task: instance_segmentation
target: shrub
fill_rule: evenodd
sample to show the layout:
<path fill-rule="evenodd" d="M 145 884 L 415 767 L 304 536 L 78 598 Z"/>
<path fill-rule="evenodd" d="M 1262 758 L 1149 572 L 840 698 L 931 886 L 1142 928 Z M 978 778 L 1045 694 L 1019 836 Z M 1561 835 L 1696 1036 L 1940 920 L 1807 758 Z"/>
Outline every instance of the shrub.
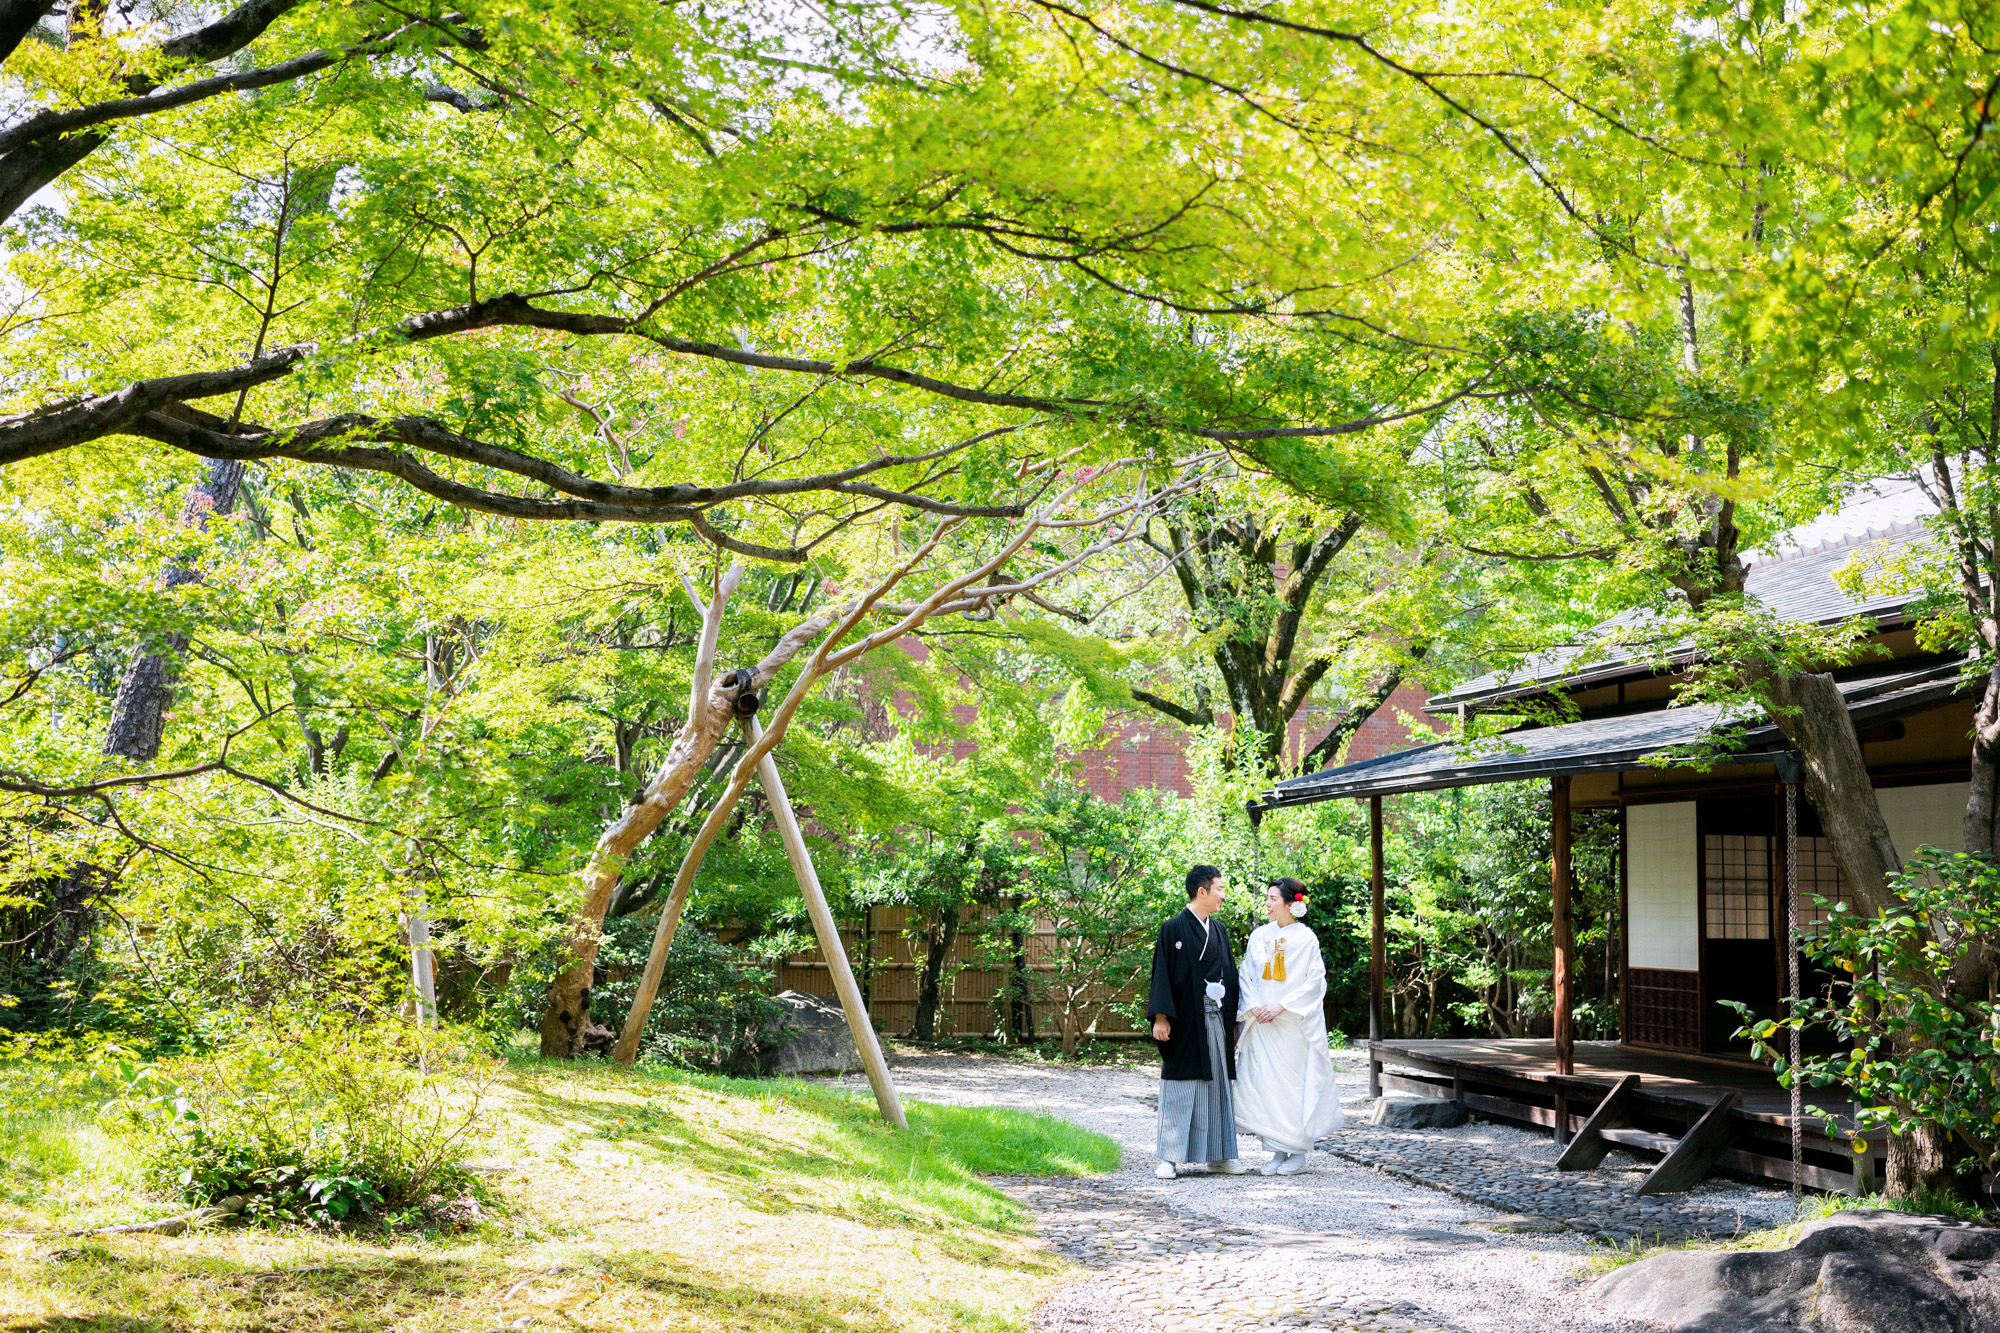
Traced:
<path fill-rule="evenodd" d="M 1827 921 L 1802 933 L 1805 953 L 1841 981 L 1825 994 L 1803 996 L 1778 1020 L 1759 1020 L 1746 1006 L 1734 1004 L 1757 1058 L 1771 1060 L 1784 1081 L 1802 1077 L 1813 1088 L 1841 1087 L 1853 1094 L 1857 1126 L 1903 1136 L 1927 1124 L 1954 1138 L 1985 1171 L 2000 1170 L 2000 1005 L 1980 986 L 1970 991 L 1958 981 L 1962 972 L 2000 933 L 2000 866 L 1992 857 L 1923 848 L 1891 882 L 1900 904 L 1882 915 L 1853 912 L 1846 904 L 1831 904 Z M 1842 1048 L 1829 1055 L 1806 1054 L 1796 1071 L 1787 1066 L 1785 1032 L 1790 1027 L 1830 1029 Z M 1833 1116 L 1817 1107 L 1807 1108 L 1813 1115 Z"/>
<path fill-rule="evenodd" d="M 762 990 L 769 983 L 769 966 L 687 921 L 681 922 L 670 950 L 660 989 L 641 1042 L 640 1060 L 704 1071 L 755 1076 L 767 1051 L 766 1028 L 782 1007 Z M 650 915 L 618 918 L 608 923 L 597 963 L 604 980 L 592 996 L 595 1018 L 614 1030 L 622 1028 L 647 957 L 657 920 Z"/>
<path fill-rule="evenodd" d="M 426 1209 L 437 1191 L 458 1192 L 469 1180 L 455 1161 L 477 1137 L 489 1062 L 454 1060 L 439 1038 L 402 1028 L 275 1030 L 210 1055 L 125 1067 L 127 1093 L 104 1108 L 104 1128 L 131 1145 L 150 1184 L 198 1206 L 241 1195 L 252 1213 L 322 1225 L 349 1224 L 369 1214 Z"/>

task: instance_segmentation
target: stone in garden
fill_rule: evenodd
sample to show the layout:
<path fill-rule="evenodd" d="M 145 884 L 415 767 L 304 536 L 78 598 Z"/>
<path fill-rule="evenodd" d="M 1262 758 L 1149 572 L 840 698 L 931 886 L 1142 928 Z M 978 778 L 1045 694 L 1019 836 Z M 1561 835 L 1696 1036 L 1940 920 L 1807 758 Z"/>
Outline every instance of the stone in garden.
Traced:
<path fill-rule="evenodd" d="M 864 1066 L 844 1013 L 836 1001 L 788 989 L 774 998 L 783 1009 L 765 1028 L 765 1046 L 772 1052 L 765 1060 L 765 1074 L 786 1077 L 826 1074 L 848 1074 L 862 1071 Z"/>
<path fill-rule="evenodd" d="M 1375 1100 L 1369 1123 L 1378 1127 L 1404 1129 L 1449 1128 L 1465 1123 L 1467 1116 L 1463 1103 L 1453 1100 L 1402 1095 L 1386 1095 Z"/>
<path fill-rule="evenodd" d="M 2000 1328 L 2000 1229 L 1940 1218 L 1875 1210 L 1855 1210 L 1810 1224 L 1791 1248 L 1764 1252 L 1690 1251 L 1668 1253 L 1635 1263 L 1598 1280 L 1589 1290 L 1598 1304 L 1617 1314 L 1650 1320 L 1681 1333 L 1879 1333 L 1964 1333 Z"/>

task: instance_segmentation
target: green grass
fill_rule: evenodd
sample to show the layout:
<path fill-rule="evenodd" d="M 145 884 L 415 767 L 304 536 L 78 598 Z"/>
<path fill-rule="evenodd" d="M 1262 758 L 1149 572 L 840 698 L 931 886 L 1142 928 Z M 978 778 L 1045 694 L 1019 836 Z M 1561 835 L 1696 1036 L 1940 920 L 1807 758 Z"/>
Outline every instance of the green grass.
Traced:
<path fill-rule="evenodd" d="M 853 1199 L 841 1212 L 923 1220 L 921 1225 L 952 1221 L 983 1228 L 1019 1228 L 1026 1217 L 1012 1201 L 982 1180 L 982 1176 L 1079 1176 L 1115 1170 L 1122 1156 L 1115 1142 L 1048 1115 L 1005 1109 L 905 1104 L 908 1133 L 893 1132 L 882 1120 L 872 1097 L 789 1080 L 751 1080 L 642 1068 L 616 1076 L 642 1102 L 611 1102 L 592 1109 L 566 1097 L 532 1094 L 523 1111 L 613 1140 L 634 1140 L 665 1158 L 699 1167 L 766 1209 L 790 1208 L 807 1196 L 827 1207 L 828 1192 Z M 721 1139 L 679 1099 L 648 1097 L 651 1088 L 697 1089 L 757 1104 L 773 1114 L 802 1115 L 816 1122 L 804 1136 L 737 1147 L 734 1139 Z M 522 1061 L 517 1067 L 567 1075 L 593 1068 Z M 809 1192 L 794 1188 L 809 1179 L 817 1187 Z"/>
<path fill-rule="evenodd" d="M 889 1131 L 869 1098 L 814 1085 L 519 1060 L 498 1081 L 485 1160 L 511 1169 L 492 1179 L 488 1218 L 461 1233 L 333 1232 L 286 1226 L 229 1225 L 173 1237 L 129 1236 L 0 1241 L 0 1333 L 250 1333 L 373 1330 L 426 1333 L 521 1326 L 620 1333 L 680 1328 L 729 1333 L 1024 1333 L 1029 1312 L 1072 1273 L 1034 1237 L 1027 1213 L 983 1178 L 990 1175 L 1077 1175 L 1113 1168 L 1120 1156 L 1112 1142 L 1042 1114 L 908 1103 L 909 1133 Z M 110 1093 L 76 1076 L 7 1101 L 8 1071 L 0 1066 L 0 1168 L 6 1175 L 0 1227 L 48 1230 L 131 1221 L 181 1210 L 175 1202 L 144 1197 L 135 1166 L 94 1126 L 94 1106 Z"/>
<path fill-rule="evenodd" d="M 137 1162 L 96 1124 L 95 1110 L 112 1093 L 84 1068 L 33 1061 L 0 1062 L 0 1228 L 78 1228 L 149 1219 L 181 1210 L 173 1201 L 147 1199 L 138 1188 Z"/>
<path fill-rule="evenodd" d="M 1916 1214 L 1945 1216 L 1975 1222 L 1987 1220 L 1987 1213 L 1977 1205 L 1944 1191 L 1931 1191 L 1913 1198 L 1876 1194 L 1858 1197 L 1845 1195 L 1810 1195 L 1805 1198 L 1799 1221 L 1804 1222 L 1832 1216 L 1840 1212 L 1861 1209 L 1879 1209 Z"/>

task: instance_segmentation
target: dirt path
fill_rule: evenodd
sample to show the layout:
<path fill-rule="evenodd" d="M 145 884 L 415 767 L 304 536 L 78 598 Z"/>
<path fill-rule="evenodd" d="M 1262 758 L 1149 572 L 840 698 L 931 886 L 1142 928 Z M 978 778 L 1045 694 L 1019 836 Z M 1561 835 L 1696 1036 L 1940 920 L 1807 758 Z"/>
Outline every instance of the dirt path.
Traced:
<path fill-rule="evenodd" d="M 908 1099 L 1041 1110 L 1110 1136 L 1127 1151 L 1120 1171 L 1091 1180 L 1002 1182 L 1039 1213 L 1042 1231 L 1056 1248 L 1095 1272 L 1037 1311 L 1036 1327 L 1051 1333 L 1137 1333 L 1159 1329 L 1329 1329 L 1368 1333 L 1616 1333 L 1643 1328 L 1596 1312 L 1579 1293 L 1593 1266 L 1590 1242 L 1580 1232 L 1511 1231 L 1498 1211 L 1319 1152 L 1301 1175 L 1286 1177 L 1190 1175 L 1167 1183 L 1152 1177 L 1156 1074 L 1147 1069 L 1058 1067 L 990 1057 L 904 1054 L 894 1062 L 897 1081 Z M 1494 1125 L 1434 1132 L 1439 1162 L 1483 1160 L 1521 1180 L 1548 1176 L 1548 1138 Z M 1748 1226 L 1782 1221 L 1790 1206 L 1783 1193 L 1714 1181 L 1685 1199 L 1685 1208 L 1741 1216 Z M 1351 1123 L 1366 1106 L 1363 1066 L 1351 1056 L 1342 1062 L 1340 1089 Z M 1325 1144 L 1338 1149 L 1373 1141 L 1373 1131 L 1346 1131 Z M 1241 1146 L 1246 1164 L 1266 1156 L 1248 1136 Z M 1528 1228 L 1562 1226 L 1556 1218 L 1513 1223 Z M 1553 1196 L 1543 1219 L 1574 1205 Z"/>

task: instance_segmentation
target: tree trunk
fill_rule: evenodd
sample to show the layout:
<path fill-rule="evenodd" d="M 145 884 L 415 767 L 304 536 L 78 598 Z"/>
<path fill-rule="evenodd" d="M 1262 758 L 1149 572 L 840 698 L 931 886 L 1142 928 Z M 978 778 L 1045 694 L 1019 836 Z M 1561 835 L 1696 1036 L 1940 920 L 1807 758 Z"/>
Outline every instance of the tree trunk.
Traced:
<path fill-rule="evenodd" d="M 1976 714 L 1971 757 L 1970 785 L 1964 828 L 1964 850 L 1969 853 L 1992 855 L 1996 849 L 1996 825 L 2000 825 L 2000 657 L 1989 668 L 1985 688 Z"/>
<path fill-rule="evenodd" d="M 630 856 L 679 805 L 732 721 L 739 689 L 733 672 L 711 686 L 704 706 L 687 718 L 666 758 L 638 799 L 626 807 L 600 837 L 583 874 L 584 895 L 573 923 L 570 944 L 572 962 L 551 984 L 540 1030 L 542 1055 L 553 1058 L 569 1058 L 579 1053 L 588 1017 L 593 976 L 605 914 Z"/>
<path fill-rule="evenodd" d="M 1803 786 L 1821 820 L 1835 861 L 1845 880 L 1867 910 L 1880 914 L 1896 902 L 1888 880 L 1902 865 L 1882 813 L 1846 703 L 1831 675 L 1789 671 L 1771 676 L 1767 682 L 1777 726 L 1801 757 Z"/>
<path fill-rule="evenodd" d="M 1026 940 L 1023 932 L 1017 929 L 1011 933 L 1012 955 L 1010 961 L 1011 982 L 1006 1027 L 1007 1035 L 1014 1044 L 1031 1043 L 1036 1037 L 1031 986 L 1032 980 L 1028 965 Z M 1017 897 L 1014 905 L 1017 912 L 1021 904 Z"/>
<path fill-rule="evenodd" d="M 925 931 L 926 951 L 919 978 L 912 1037 L 921 1041 L 935 1041 L 936 1018 L 940 1004 L 941 974 L 959 930 L 959 908 L 955 903 L 935 909 Z"/>
<path fill-rule="evenodd" d="M 542 1056 L 549 1058 L 572 1058 L 581 1052 L 605 915 L 618 888 L 627 859 L 681 803 L 730 725 L 742 686 L 736 672 L 717 678 L 712 670 L 725 602 L 744 576 L 742 566 L 734 566 L 725 576 L 705 612 L 688 715 L 664 761 L 638 797 L 602 833 L 583 873 L 583 894 L 570 931 L 570 962 L 550 984 L 540 1031 Z"/>
<path fill-rule="evenodd" d="M 1804 787 L 1820 817 L 1839 870 L 1866 910 L 1877 914 L 1892 910 L 1897 900 L 1888 880 L 1903 866 L 1884 820 L 1847 707 L 1829 674 L 1787 673 L 1770 678 L 1777 725 L 1801 755 Z M 1890 1139 L 1885 1188 L 1892 1197 L 1915 1199 L 1932 1192 L 1956 1192 L 1957 1182 L 1944 1134 L 1932 1126 L 1920 1126 L 1915 1133 Z M 1964 975 L 1951 977 L 1949 985 L 1984 995 L 1988 962 L 1982 953 Z M 1972 808 L 1979 801 L 1982 755 L 1975 744 L 1972 797 L 1968 804 L 1967 837 L 1969 843 L 1978 835 Z M 1983 761 L 1991 768 L 1990 750 Z"/>
<path fill-rule="evenodd" d="M 1956 1175 L 1949 1167 L 1950 1155 L 1948 1137 L 1936 1125 L 1920 1124 L 1911 1133 L 1890 1135 L 1887 1145 L 1886 1193 L 1892 1198 L 1914 1201 L 1929 1193 L 1956 1193 Z"/>
<path fill-rule="evenodd" d="M 176 661 L 189 647 L 185 635 L 169 634 L 157 653 L 141 646 L 130 661 L 115 696 L 102 753 L 144 762 L 156 758 L 162 741 L 164 712 L 172 700 Z M 178 521 L 181 527 L 205 532 L 211 512 L 226 514 L 233 509 L 246 465 L 239 461 L 204 459 L 208 474 L 190 490 Z M 167 590 L 201 579 L 201 571 L 179 560 L 168 565 L 161 578 Z"/>

